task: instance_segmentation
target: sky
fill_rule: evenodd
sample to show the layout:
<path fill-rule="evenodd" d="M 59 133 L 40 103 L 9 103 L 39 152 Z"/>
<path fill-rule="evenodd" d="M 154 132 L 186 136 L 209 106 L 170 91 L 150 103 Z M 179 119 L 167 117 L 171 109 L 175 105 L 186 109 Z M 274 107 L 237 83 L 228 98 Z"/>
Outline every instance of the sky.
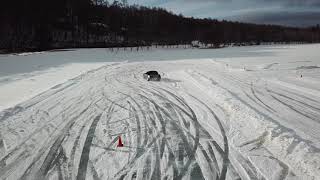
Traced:
<path fill-rule="evenodd" d="M 266 24 L 273 24 L 291 26 L 309 26 L 317 24 L 320 24 L 320 0 L 128 0 L 128 4 L 135 4 L 153 7 L 162 7 L 177 14 L 182 14 L 187 17 L 210 18 L 222 20 L 226 20 L 246 22 Z"/>

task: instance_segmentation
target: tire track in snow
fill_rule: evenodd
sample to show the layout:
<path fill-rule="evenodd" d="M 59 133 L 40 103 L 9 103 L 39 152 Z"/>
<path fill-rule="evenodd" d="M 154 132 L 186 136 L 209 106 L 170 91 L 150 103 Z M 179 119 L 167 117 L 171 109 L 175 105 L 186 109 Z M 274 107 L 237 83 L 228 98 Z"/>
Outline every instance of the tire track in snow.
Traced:
<path fill-rule="evenodd" d="M 141 156 L 141 152 L 142 154 L 143 152 L 142 153 L 140 149 L 141 147 L 141 136 L 142 138 L 141 131 L 141 123 L 139 117 L 137 113 L 137 110 L 130 104 L 131 109 L 133 110 L 136 123 L 137 130 L 136 133 L 137 131 L 136 144 L 136 157 L 134 158 L 137 158 Z"/>
<path fill-rule="evenodd" d="M 85 180 L 86 178 L 87 171 L 88 167 L 89 156 L 92 143 L 96 129 L 97 125 L 100 120 L 101 116 L 101 114 L 97 116 L 96 116 L 91 125 L 88 132 L 83 148 L 78 169 L 77 180 Z"/>
<path fill-rule="evenodd" d="M 11 170 L 16 168 L 21 165 L 21 158 L 26 159 L 30 157 L 35 152 L 31 152 L 30 149 L 36 147 L 34 143 L 37 143 L 32 139 L 39 133 L 43 133 L 44 130 L 48 131 L 45 128 L 51 126 L 52 121 L 50 121 L 50 124 L 46 124 L 43 126 L 39 127 L 24 139 L 23 143 L 17 146 L 0 161 L 0 164 L 3 160 L 4 162 L 8 159 L 18 153 L 20 153 L 21 154 L 17 156 L 19 157 L 14 159 L 16 160 L 10 162 L 10 164 L 8 164 L 1 170 L 0 175 L 7 176 L 8 174 L 6 173 L 10 173 Z M 30 172 L 28 172 L 44 154 L 47 151 L 48 147 L 44 145 L 49 144 L 48 146 L 50 146 L 51 142 L 55 140 L 54 139 L 48 138 L 42 143 L 42 147 L 38 147 L 41 149 L 36 149 L 37 153 L 35 157 L 31 160 L 31 164 L 28 165 L 27 169 L 22 171 L 25 171 L 23 176 L 26 175 L 27 171 L 30 175 Z M 46 135 L 49 137 L 53 137 L 52 136 L 59 131 L 59 126 L 63 126 L 64 122 L 59 122 L 57 126 L 53 126 L 53 131 Z M 56 117 L 52 117 L 54 121 Z"/>
<path fill-rule="evenodd" d="M 164 146 L 160 146 L 160 149 L 157 144 L 158 143 L 154 143 L 154 146 L 152 151 L 155 152 L 152 154 L 156 154 L 156 157 L 152 159 L 155 159 L 155 162 L 154 162 L 156 165 L 153 171 L 152 178 L 152 179 L 159 178 L 161 177 L 160 172 L 160 158 L 161 158 L 163 154 L 163 150 Z M 148 126 L 146 122 L 147 122 L 146 115 L 141 106 L 134 98 L 128 95 L 127 96 L 132 100 L 142 113 L 145 124 L 145 126 Z M 164 121 L 161 114 L 157 114 L 156 112 L 156 115 L 161 122 L 162 125 L 165 125 Z M 146 144 L 148 139 L 147 138 L 147 133 L 145 130 L 145 135 L 146 135 L 145 139 L 144 144 Z M 163 142 L 160 144 L 164 145 L 164 138 L 160 138 L 162 139 L 157 141 L 159 142 L 159 141 Z M 154 128 L 157 128 L 157 126 L 153 122 Z M 164 132 L 164 136 L 165 135 L 165 131 L 161 131 Z M 141 96 L 141 94 L 138 95 Z M 152 111 L 155 112 L 157 111 Z M 146 151 L 145 149 L 144 152 Z M 146 173 L 145 171 L 144 173 Z"/>
<path fill-rule="evenodd" d="M 34 178 L 39 180 L 44 179 L 50 169 L 49 168 L 57 154 L 58 150 L 61 146 L 62 142 L 63 142 L 67 135 L 67 133 L 74 124 L 78 118 L 79 117 L 87 111 L 91 106 L 91 104 L 88 106 L 75 117 L 68 122 L 60 132 L 58 136 L 56 137 L 55 138 L 54 142 L 51 146 L 49 151 L 45 158 L 45 159 L 40 168 L 36 173 L 37 174 L 30 174 L 36 169 L 33 169 L 37 167 L 34 167 L 45 151 L 44 150 L 44 149 L 39 152 L 43 151 L 41 152 L 43 153 L 39 153 L 37 157 L 35 159 L 25 171 L 25 172 L 21 179 L 28 179 L 30 175 L 31 176 L 35 176 Z M 45 148 L 47 147 L 42 147 Z"/>
<path fill-rule="evenodd" d="M 207 172 L 218 172 L 223 170 L 223 166 L 220 170 L 218 164 L 215 154 L 225 154 L 225 148 L 222 149 L 214 139 L 198 121 L 195 111 L 185 100 L 170 89 L 164 89 L 169 92 L 163 90 L 151 89 L 148 92 L 147 98 L 141 98 L 137 92 L 140 88 L 125 90 L 124 91 L 134 92 L 132 93 L 138 97 L 131 97 L 130 101 L 132 113 L 136 119 L 121 119 L 121 122 L 129 121 L 130 125 L 133 120 L 140 121 L 140 128 L 137 128 L 128 135 L 134 138 L 136 134 L 141 134 L 139 143 L 132 141 L 133 143 L 137 143 L 137 151 L 141 151 L 142 155 L 133 156 L 128 160 L 123 169 L 115 178 L 132 179 L 142 177 L 145 179 L 156 178 L 168 178 L 179 179 L 189 178 L 191 172 L 193 178 L 203 176 L 201 167 L 194 157 L 199 154 L 204 156 L 206 163 L 213 164 Z M 85 145 L 81 154 L 77 177 L 77 179 L 85 179 L 90 170 L 93 178 L 99 178 L 96 170 L 99 170 L 95 161 L 90 161 L 90 149 L 85 151 Z M 54 177 L 54 170 L 58 172 L 60 178 L 66 178 L 63 167 L 64 161 L 60 159 L 64 159 L 63 149 L 61 145 L 66 140 L 63 140 L 59 147 L 56 155 L 51 164 L 49 169 L 57 168 L 49 172 L 50 177 Z M 125 152 L 118 149 L 109 148 L 116 142 L 117 138 L 114 138 L 112 142 L 107 146 L 99 142 L 106 151 L 110 151 Z M 128 111 L 128 107 L 114 99 L 112 95 L 110 100 L 117 103 L 115 106 L 121 108 L 120 113 Z M 86 125 L 80 128 L 79 134 L 72 147 L 77 147 L 82 138 L 83 127 L 89 127 Z M 90 146 L 93 145 L 89 135 L 90 130 L 93 125 L 94 119 L 91 125 L 87 136 L 85 140 L 85 144 L 91 141 Z M 80 177 L 79 173 L 81 165 L 86 166 L 86 173 Z M 160 168 L 164 160 L 167 165 L 165 170 Z M 147 167 L 143 171 L 139 172 L 136 168 Z M 153 107 L 145 107 L 143 103 L 148 103 Z M 176 145 L 174 139 L 169 138 L 171 135 L 178 140 Z M 224 171 L 218 175 L 223 179 Z M 210 139 L 210 141 L 206 141 L 203 136 Z M 133 152 L 136 149 L 132 148 L 129 152 Z M 121 123 L 117 120 L 112 122 L 117 123 Z M 157 165 L 151 168 L 152 163 Z M 119 78 L 119 82 L 123 80 L 123 78 Z M 154 82 L 154 88 L 158 88 Z M 180 167 L 182 161 L 184 167 Z M 202 109 L 204 107 L 200 106 L 198 108 Z M 138 162 L 141 166 L 137 167 Z M 190 155 L 185 153 L 189 151 Z M 168 126 L 172 126 L 171 130 Z M 146 133 L 150 133 L 149 137 Z M 170 160 L 166 160 L 167 156 Z"/>
<path fill-rule="evenodd" d="M 304 105 L 316 111 L 320 111 L 320 108 L 318 107 L 313 106 L 301 101 L 295 99 L 286 95 L 279 93 L 276 92 L 269 89 L 268 90 L 269 94 L 270 92 L 274 94 L 278 95 L 285 98 L 296 102 Z"/>
<path fill-rule="evenodd" d="M 161 123 L 164 128 L 163 124 L 164 126 L 166 122 L 163 119 L 161 114 L 160 114 L 156 112 L 161 112 L 165 114 L 163 115 L 166 115 L 168 119 L 173 118 L 169 115 L 171 114 L 165 110 L 164 111 L 162 107 L 161 107 L 155 102 L 147 97 L 144 97 L 144 99 L 148 101 L 154 105 L 155 109 L 156 110 L 152 111 L 156 113 L 156 117 L 159 117 L 156 119 L 160 120 L 160 125 Z M 125 177 L 127 175 L 121 175 L 123 176 L 119 176 L 121 177 Z M 165 132 L 166 135 L 166 131 L 165 130 L 161 132 Z M 185 143 L 183 144 L 187 144 L 189 143 Z M 192 163 L 187 163 L 190 164 Z M 180 176 L 182 177 L 181 174 Z M 178 177 L 177 175 L 176 177 Z M 140 95 L 141 97 L 141 94 Z"/>
<path fill-rule="evenodd" d="M 238 99 L 242 102 L 249 107 L 250 107 L 255 111 L 267 118 L 271 120 L 275 123 L 280 126 L 280 127 L 273 131 L 272 133 L 276 132 L 276 130 L 280 130 L 281 131 L 274 135 L 274 137 L 279 135 L 287 130 L 290 132 L 292 132 L 294 134 L 294 138 L 299 139 L 301 139 L 294 131 L 286 127 L 284 127 L 274 120 L 269 116 L 259 111 L 255 108 L 250 105 L 236 94 L 227 89 L 227 88 L 220 86 L 223 89 L 227 91 L 232 95 Z M 243 156 L 242 166 L 249 170 L 252 169 L 250 170 L 252 171 L 247 171 L 249 176 L 249 172 L 250 172 L 250 178 L 253 179 L 259 179 L 256 175 L 258 174 L 259 176 L 259 170 L 254 167 L 254 165 L 250 164 L 250 161 L 246 160 Z M 288 169 L 289 168 L 284 168 L 283 172 L 281 173 L 281 177 L 279 178 L 286 178 L 287 176 L 286 169 Z M 287 166 L 286 164 L 278 162 L 281 167 L 283 167 Z M 311 145 L 312 146 L 311 149 L 317 151 L 318 151 L 317 148 Z M 305 140 L 302 141 L 304 141 L 309 145 L 310 142 Z"/>
<path fill-rule="evenodd" d="M 168 118 L 171 118 L 170 114 L 167 112 L 154 101 L 153 100 L 146 97 L 142 95 L 142 97 L 143 97 L 149 100 L 155 107 L 155 111 L 158 118 L 159 118 L 162 123 L 163 130 L 162 131 L 164 135 L 167 134 L 166 131 L 166 124 L 162 117 L 161 113 L 159 112 L 163 112 Z M 191 157 L 192 155 L 192 148 L 186 145 L 189 144 L 187 138 L 184 134 L 183 132 L 175 122 L 171 121 L 168 122 L 172 125 L 173 125 L 174 129 L 175 127 L 178 132 L 179 130 L 179 134 L 184 142 L 184 144 L 186 147 L 187 152 Z"/>
<path fill-rule="evenodd" d="M 172 94 L 170 95 L 175 96 L 176 99 L 184 106 L 188 109 L 189 109 L 189 111 L 193 112 L 193 109 L 192 111 L 191 107 L 188 106 L 186 102 L 179 97 L 178 97 L 175 95 L 167 91 L 167 93 Z M 201 124 L 197 124 L 197 126 L 199 126 L 200 131 L 206 134 L 207 134 L 207 136 L 212 138 L 209 134 L 209 133 L 204 130 L 200 125 Z M 202 145 L 200 143 L 196 143 L 198 144 L 198 145 L 197 149 L 199 146 L 201 150 Z M 212 168 L 210 162 L 208 162 L 211 169 L 212 172 Z M 197 117 L 195 115 L 194 112 L 192 116 L 195 118 Z M 208 157 L 205 155 L 207 154 L 202 152 L 205 157 Z M 197 138 L 192 136 L 191 136 L 193 138 Z M 197 141 L 196 139 L 193 140 Z"/>
<path fill-rule="evenodd" d="M 229 162 L 230 164 L 229 157 L 229 148 L 228 139 L 225 131 L 221 121 L 215 113 L 209 108 L 207 104 L 204 103 L 197 98 L 191 95 L 189 95 L 198 101 L 201 104 L 205 107 L 206 107 L 208 111 L 212 114 L 218 124 L 219 127 L 222 135 L 223 137 L 224 145 L 224 149 L 223 160 L 221 173 L 219 179 L 221 180 L 225 180 L 228 168 Z"/>
<path fill-rule="evenodd" d="M 192 111 L 191 107 L 190 107 L 184 102 L 185 101 L 180 98 L 175 96 L 175 97 L 178 101 L 179 102 L 183 104 L 183 106 L 184 106 L 191 111 Z M 225 179 L 225 175 L 223 175 L 227 172 L 225 171 L 227 170 L 224 170 L 222 173 L 221 179 Z M 165 97 L 163 94 L 161 97 Z M 171 100 L 167 99 L 165 99 L 169 101 Z M 200 130 L 205 130 L 203 128 Z M 225 166 L 225 169 L 228 167 L 226 166 Z M 180 109 L 182 109 L 181 106 Z M 195 139 L 195 137 L 192 138 Z M 193 115 L 188 115 L 191 116 Z M 196 144 L 198 144 L 197 142 Z M 205 152 L 204 154 L 206 154 Z"/>
<path fill-rule="evenodd" d="M 145 146 L 147 144 L 148 140 L 148 135 L 147 131 L 151 130 L 150 129 L 150 127 L 148 126 L 146 113 L 144 111 L 142 107 L 132 96 L 122 93 L 120 93 L 130 98 L 134 103 L 137 107 L 139 112 L 141 112 L 143 118 L 141 122 L 144 123 L 147 128 L 145 128 L 145 130 L 144 135 L 145 133 L 144 141 L 142 145 Z M 128 102 L 129 104 L 131 103 L 129 102 Z"/>
<path fill-rule="evenodd" d="M 252 93 L 257 100 L 263 104 L 266 108 L 270 110 L 274 113 L 276 112 L 274 109 L 262 101 L 257 95 L 253 87 L 253 85 L 251 85 L 251 89 L 250 87 Z"/>
<path fill-rule="evenodd" d="M 269 95 L 277 101 L 290 109 L 299 114 L 307 118 L 312 120 L 317 123 L 320 123 L 319 119 L 316 117 L 311 116 L 307 114 L 306 113 L 299 110 L 294 107 L 294 106 L 287 103 L 281 100 L 273 95 Z"/>
<path fill-rule="evenodd" d="M 152 145 L 156 143 L 160 136 L 160 134 L 156 135 L 158 136 L 154 136 L 153 140 L 151 140 L 149 144 L 145 146 L 147 148 L 136 147 L 136 154 L 130 162 L 122 169 L 116 174 L 115 178 L 120 177 L 120 180 L 123 176 L 123 178 L 129 175 L 128 172 L 133 170 L 128 170 L 136 167 L 132 167 L 136 161 L 140 158 L 143 158 L 145 154 L 147 151 L 147 149 L 152 148 Z M 136 119 L 140 119 L 138 114 L 138 110 L 132 105 L 135 104 L 140 104 L 136 102 L 132 103 L 129 103 L 131 107 L 132 111 L 134 115 L 132 116 L 136 116 Z M 140 133 L 146 132 L 147 128 L 146 129 L 145 127 L 143 132 L 141 127 L 139 131 L 135 131 Z M 125 94 L 123 94 L 129 97 L 130 99 L 134 99 L 130 96 Z M 141 109 L 139 105 L 135 105 L 139 108 L 137 109 Z M 145 139 L 143 143 L 147 142 Z M 143 117 L 144 118 L 145 118 L 144 114 Z M 147 125 L 144 126 L 148 127 Z M 142 110 L 141 112 L 143 112 Z M 140 110 L 139 111 L 140 113 Z"/>
<path fill-rule="evenodd" d="M 294 92 L 290 91 L 286 89 L 285 91 L 288 93 L 289 93 L 303 99 L 306 99 L 310 101 L 319 105 L 320 103 L 319 101 L 316 101 L 316 100 L 301 94 Z"/>
<path fill-rule="evenodd" d="M 274 119 L 269 115 L 259 110 L 247 102 L 237 94 L 233 92 L 227 88 L 221 85 L 216 85 L 220 88 L 221 88 L 226 91 L 234 98 L 238 100 L 246 106 L 250 108 L 258 114 L 265 118 L 273 123 L 279 127 L 276 128 L 272 131 L 273 137 L 277 137 L 286 132 L 291 133 L 294 138 L 298 141 L 301 142 L 305 142 L 310 148 L 312 152 L 319 152 L 320 150 L 318 147 L 314 146 L 312 142 L 300 136 L 296 133 L 294 129 L 288 127 L 283 125 L 283 124 L 278 121 Z M 223 76 L 219 76 L 223 79 L 225 78 Z M 228 80 L 227 78 L 226 81 Z"/>
<path fill-rule="evenodd" d="M 75 156 L 76 151 L 80 143 L 80 138 L 85 127 L 87 127 L 87 124 L 90 122 L 85 122 L 82 126 L 74 142 L 71 150 L 70 157 L 68 165 L 69 168 L 71 169 L 75 168 L 74 164 Z M 74 178 L 74 175 L 73 171 L 69 171 L 69 176 L 72 178 Z"/>

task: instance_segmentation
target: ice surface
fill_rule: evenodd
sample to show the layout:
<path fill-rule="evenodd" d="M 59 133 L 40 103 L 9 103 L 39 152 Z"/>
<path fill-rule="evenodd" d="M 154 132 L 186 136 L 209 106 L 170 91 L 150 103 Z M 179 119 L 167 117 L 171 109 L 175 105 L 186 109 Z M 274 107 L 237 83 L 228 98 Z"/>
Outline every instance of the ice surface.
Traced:
<path fill-rule="evenodd" d="M 0 102 L 3 109 L 0 113 L 0 179 L 197 179 L 320 179 L 320 68 L 301 68 L 301 67 L 320 67 L 319 44 L 308 45 L 248 47 L 213 50 L 155 49 L 150 51 L 118 53 L 113 63 L 102 49 L 86 49 L 73 51 L 41 53 L 16 56 L 1 56 L 1 63 L 13 57 L 47 58 L 80 57 L 84 58 L 77 63 L 67 58 L 60 63 L 48 61 L 46 68 L 38 69 L 27 65 L 14 73 L 3 73 L 9 80 L 0 84 Z M 146 82 L 141 75 L 150 69 L 159 71 L 164 79 L 160 82 Z M 120 135 L 125 146 L 118 149 L 116 145 Z M 18 60 L 28 63 L 28 58 Z"/>

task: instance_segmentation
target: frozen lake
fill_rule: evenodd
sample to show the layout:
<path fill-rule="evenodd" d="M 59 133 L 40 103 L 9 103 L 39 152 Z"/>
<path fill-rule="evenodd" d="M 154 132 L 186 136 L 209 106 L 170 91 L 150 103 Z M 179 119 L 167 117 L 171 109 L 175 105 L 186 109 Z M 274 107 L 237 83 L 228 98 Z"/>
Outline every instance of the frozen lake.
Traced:
<path fill-rule="evenodd" d="M 112 52 L 104 49 L 88 49 L 1 56 L 0 101 L 0 179 L 113 179 L 198 179 L 205 180 L 220 179 L 227 180 L 242 179 L 246 180 L 263 179 L 269 180 L 298 179 L 320 179 L 320 44 L 306 45 L 262 46 L 204 50 L 192 49 L 155 49 L 135 52 L 127 51 Z M 158 70 L 163 78 L 160 82 L 150 82 L 142 78 L 142 74 L 149 70 Z M 124 145 L 118 148 L 120 136 Z"/>
<path fill-rule="evenodd" d="M 266 57 L 275 56 L 278 51 L 292 48 L 295 46 L 281 45 L 277 46 L 261 46 L 239 47 L 232 47 L 217 49 L 195 49 L 173 48 L 157 48 L 153 47 L 148 50 L 146 48 L 145 49 L 137 51 L 135 47 L 132 51 L 128 47 L 125 51 L 123 48 L 118 50 L 115 47 L 114 50 L 101 48 L 102 49 L 70 49 L 45 52 L 27 53 L 4 55 L 0 55 L 0 77 L 13 75 L 16 74 L 21 74 L 44 70 L 50 68 L 65 66 L 71 63 L 96 63 L 111 62 L 130 61 L 128 62 L 137 61 L 151 61 L 172 60 L 191 59 L 226 58 L 249 57 Z"/>

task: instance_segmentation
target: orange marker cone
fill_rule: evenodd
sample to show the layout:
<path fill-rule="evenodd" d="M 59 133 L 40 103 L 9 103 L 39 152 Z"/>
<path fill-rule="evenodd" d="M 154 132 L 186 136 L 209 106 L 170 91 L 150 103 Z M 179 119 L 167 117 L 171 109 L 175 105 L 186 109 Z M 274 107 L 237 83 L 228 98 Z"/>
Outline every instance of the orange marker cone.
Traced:
<path fill-rule="evenodd" d="M 123 147 L 124 146 L 121 139 L 121 137 L 120 135 L 118 139 L 118 143 L 117 147 Z"/>

